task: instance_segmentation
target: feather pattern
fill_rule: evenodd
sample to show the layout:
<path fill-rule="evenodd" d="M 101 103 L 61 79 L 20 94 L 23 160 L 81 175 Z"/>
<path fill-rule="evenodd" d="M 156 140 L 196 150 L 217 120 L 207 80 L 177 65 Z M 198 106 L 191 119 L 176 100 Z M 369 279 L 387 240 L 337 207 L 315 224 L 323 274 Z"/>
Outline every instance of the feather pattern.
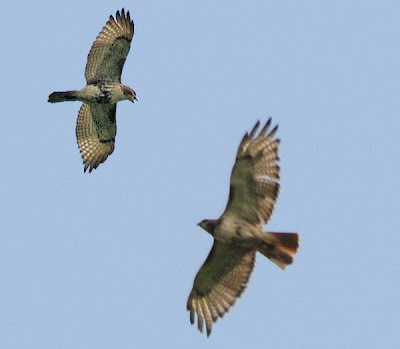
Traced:
<path fill-rule="evenodd" d="M 198 328 L 202 333 L 203 329 L 203 323 L 205 322 L 208 337 L 211 333 L 212 325 L 218 318 L 222 318 L 243 292 L 250 277 L 254 266 L 255 256 L 255 251 L 242 248 L 232 244 L 226 244 L 215 240 L 212 250 L 195 278 L 194 285 L 189 297 L 187 304 L 187 308 L 190 312 L 190 320 L 193 325 L 195 318 L 197 312 Z"/>
<path fill-rule="evenodd" d="M 84 164 L 84 172 L 89 168 L 89 172 L 98 167 L 101 163 L 105 161 L 110 154 L 114 151 L 116 131 L 116 104 L 91 104 L 83 103 L 78 115 L 76 130 L 77 141 Z"/>
<path fill-rule="evenodd" d="M 121 82 L 121 76 L 123 67 L 130 49 L 131 42 L 134 34 L 134 24 L 130 17 L 129 10 L 126 14 L 123 8 L 120 14 L 119 10 L 116 14 L 116 20 L 112 15 L 101 31 L 93 44 L 89 53 L 85 73 L 85 77 L 88 84 L 104 80 L 116 82 Z"/>
<path fill-rule="evenodd" d="M 243 292 L 248 282 L 254 267 L 256 252 L 260 252 L 282 269 L 292 263 L 294 254 L 298 251 L 299 238 L 297 233 L 267 233 L 263 231 L 263 226 L 270 218 L 279 193 L 279 182 L 278 149 L 280 142 L 275 136 L 277 129 L 277 125 L 270 131 L 271 118 L 257 135 L 260 124 L 258 121 L 251 131 L 245 134 L 240 143 L 231 176 L 229 200 L 226 208 L 220 219 L 205 219 L 198 225 L 212 235 L 214 239 L 214 244 L 206 260 L 197 273 L 187 304 L 187 309 L 190 313 L 190 321 L 193 325 L 197 316 L 197 327 L 202 332 L 205 323 L 208 337 L 211 332 L 213 324 L 226 314 Z"/>
<path fill-rule="evenodd" d="M 260 124 L 258 121 L 250 133 L 246 133 L 241 142 L 238 149 L 235 164 L 232 170 L 230 185 L 230 193 L 228 203 L 224 215 L 233 215 L 250 223 L 263 225 L 267 223 L 272 213 L 279 194 L 279 176 L 280 168 L 278 164 L 279 159 L 278 154 L 278 148 L 281 140 L 274 138 L 277 129 L 276 125 L 269 133 L 268 131 L 271 124 L 270 118 L 256 137 Z"/>

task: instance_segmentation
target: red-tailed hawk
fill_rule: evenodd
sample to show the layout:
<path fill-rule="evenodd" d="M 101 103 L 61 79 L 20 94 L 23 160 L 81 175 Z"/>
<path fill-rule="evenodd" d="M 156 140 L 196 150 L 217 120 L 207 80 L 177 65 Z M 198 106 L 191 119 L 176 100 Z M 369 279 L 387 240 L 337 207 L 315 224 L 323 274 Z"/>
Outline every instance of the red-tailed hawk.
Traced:
<path fill-rule="evenodd" d="M 260 132 L 256 135 L 260 122 L 256 123 L 250 134 L 246 133 L 239 146 L 234 166 L 231 174 L 229 199 L 225 211 L 218 220 L 203 220 L 198 225 L 212 235 L 214 239 L 213 247 L 206 260 L 196 275 L 193 287 L 187 302 L 187 309 L 190 313 L 190 323 L 194 323 L 196 313 L 198 328 L 202 333 L 204 321 L 209 337 L 214 321 L 223 316 L 241 295 L 247 284 L 254 266 L 256 251 L 261 253 L 283 269 L 293 262 L 293 255 L 297 252 L 299 245 L 299 237 L 297 233 L 286 233 L 264 232 L 263 227 L 268 221 L 273 211 L 279 192 L 279 181 L 278 148 L 281 140 L 274 138 L 277 129 L 276 125 L 269 133 L 270 118 Z"/>
<path fill-rule="evenodd" d="M 84 164 L 84 171 L 96 169 L 114 151 L 116 131 L 116 103 L 123 100 L 129 100 L 133 102 L 137 100 L 135 91 L 129 87 L 121 84 L 121 75 L 125 61 L 129 52 L 131 43 L 134 33 L 134 24 L 130 17 L 129 11 L 125 13 L 123 8 L 121 12 L 117 11 L 115 20 L 112 15 L 94 42 L 88 55 L 85 73 L 87 84 L 83 89 L 63 92 L 53 92 L 49 97 L 48 101 L 52 103 L 67 101 L 82 101 L 83 104 L 79 111 L 76 128 L 77 141 Z"/>

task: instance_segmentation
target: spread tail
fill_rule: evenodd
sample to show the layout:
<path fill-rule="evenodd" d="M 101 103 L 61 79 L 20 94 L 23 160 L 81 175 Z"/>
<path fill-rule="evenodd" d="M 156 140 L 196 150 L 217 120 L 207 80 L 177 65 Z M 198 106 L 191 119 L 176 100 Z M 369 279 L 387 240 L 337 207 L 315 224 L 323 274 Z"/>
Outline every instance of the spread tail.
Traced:
<path fill-rule="evenodd" d="M 63 92 L 54 92 L 49 95 L 49 97 L 48 102 L 53 103 L 61 102 L 66 101 L 75 101 L 77 100 L 76 93 L 78 91 L 67 91 Z"/>
<path fill-rule="evenodd" d="M 263 238 L 264 240 L 258 248 L 258 251 L 268 258 L 282 269 L 285 269 L 285 267 L 293 262 L 293 256 L 297 253 L 299 246 L 299 235 L 296 233 L 272 233 L 268 232 L 263 234 Z"/>

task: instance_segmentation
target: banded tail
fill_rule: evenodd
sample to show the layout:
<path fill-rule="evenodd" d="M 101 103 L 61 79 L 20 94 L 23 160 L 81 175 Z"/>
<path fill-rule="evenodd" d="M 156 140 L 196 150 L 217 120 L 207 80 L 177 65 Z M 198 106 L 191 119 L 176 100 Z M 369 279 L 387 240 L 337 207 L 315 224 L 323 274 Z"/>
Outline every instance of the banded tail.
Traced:
<path fill-rule="evenodd" d="M 48 102 L 53 103 L 61 102 L 66 101 L 76 101 L 77 99 L 76 92 L 78 91 L 66 91 L 64 92 L 54 92 L 49 95 Z"/>
<path fill-rule="evenodd" d="M 272 233 L 268 232 L 263 234 L 264 242 L 258 247 L 258 251 L 268 258 L 282 269 L 285 269 L 286 266 L 293 263 L 293 256 L 297 253 L 299 246 L 299 235 L 296 233 Z"/>

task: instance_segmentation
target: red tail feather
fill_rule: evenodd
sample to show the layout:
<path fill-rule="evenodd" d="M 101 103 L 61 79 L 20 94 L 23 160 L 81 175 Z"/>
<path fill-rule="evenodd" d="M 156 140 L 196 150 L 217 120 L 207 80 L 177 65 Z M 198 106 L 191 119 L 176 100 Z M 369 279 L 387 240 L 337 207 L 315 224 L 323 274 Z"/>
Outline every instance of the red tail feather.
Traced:
<path fill-rule="evenodd" d="M 269 232 L 262 235 L 264 240 L 259 247 L 258 251 L 264 255 L 276 264 L 282 269 L 285 269 L 285 267 L 293 262 L 293 256 L 297 253 L 299 246 L 299 235 L 296 233 L 271 233 Z"/>

